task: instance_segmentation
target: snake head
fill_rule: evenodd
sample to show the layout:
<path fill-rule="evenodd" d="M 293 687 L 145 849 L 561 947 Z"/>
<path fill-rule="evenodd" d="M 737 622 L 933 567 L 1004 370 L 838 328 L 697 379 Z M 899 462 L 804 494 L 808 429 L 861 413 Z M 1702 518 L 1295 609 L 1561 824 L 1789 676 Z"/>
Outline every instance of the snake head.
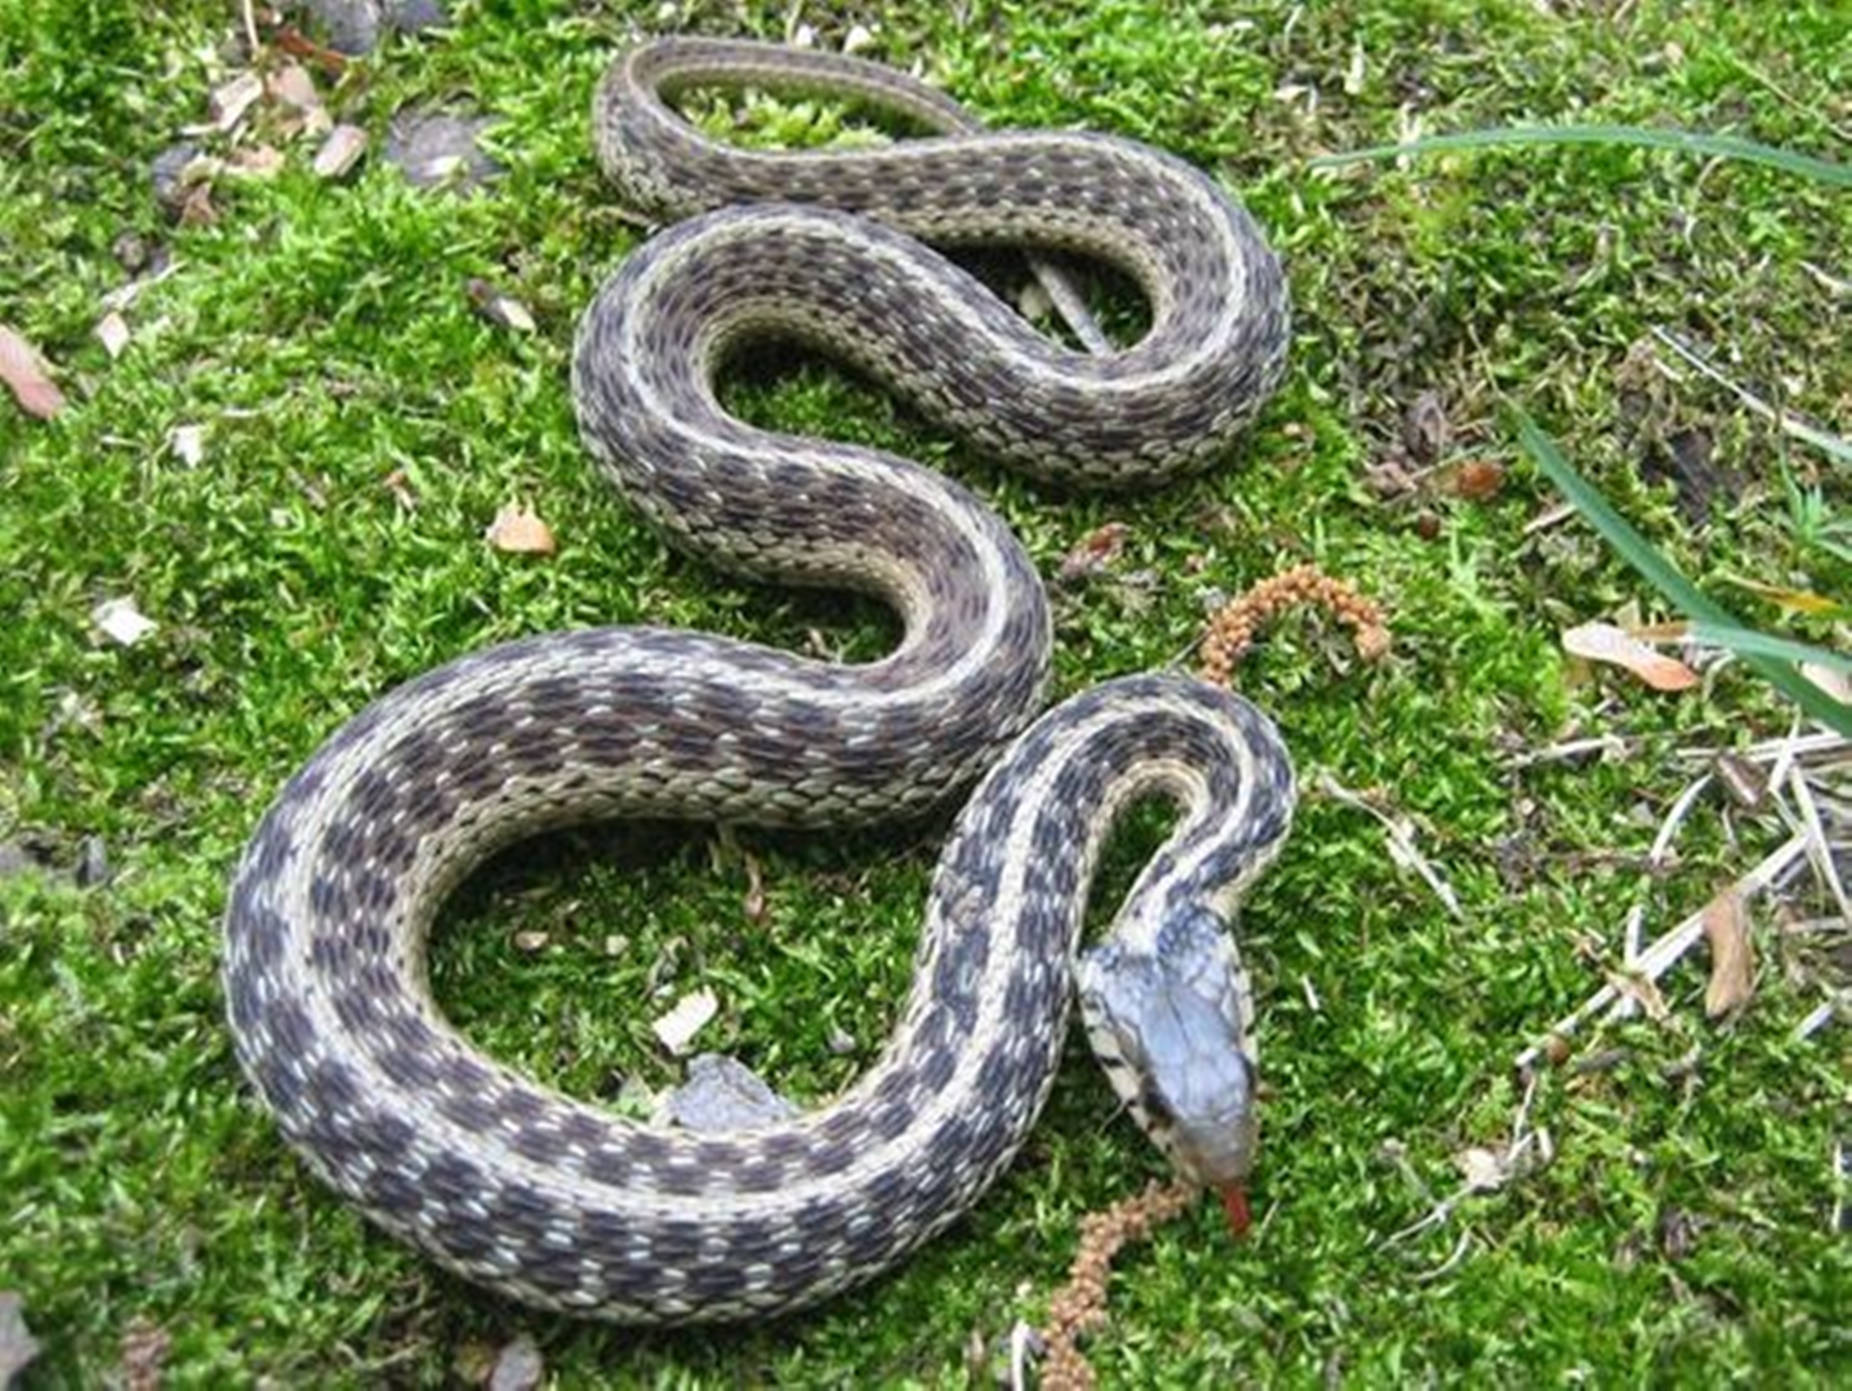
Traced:
<path fill-rule="evenodd" d="M 1245 1185 L 1258 1148 L 1255 1069 L 1246 1050 L 1241 1004 L 1244 994 L 1232 942 L 1216 913 L 1194 906 L 1164 918 L 1148 947 L 1111 939 L 1083 953 L 1077 967 L 1078 990 L 1090 1040 L 1115 1089 L 1151 1138 L 1184 1174 L 1220 1190 L 1232 1225 L 1239 1232 L 1246 1224 Z"/>

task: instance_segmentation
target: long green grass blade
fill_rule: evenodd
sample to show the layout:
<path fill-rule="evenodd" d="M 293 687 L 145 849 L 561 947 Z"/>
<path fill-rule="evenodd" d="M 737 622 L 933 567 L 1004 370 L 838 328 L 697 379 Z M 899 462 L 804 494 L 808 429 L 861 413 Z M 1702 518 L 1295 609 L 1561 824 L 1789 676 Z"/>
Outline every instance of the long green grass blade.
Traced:
<path fill-rule="evenodd" d="M 1681 574 L 1570 465 L 1552 441 L 1521 408 L 1513 407 L 1521 443 L 1537 464 L 1611 546 L 1669 600 L 1698 622 L 1722 629 L 1742 630 L 1741 622 L 1720 605 L 1709 599 Z M 1743 661 L 1786 694 L 1808 715 L 1852 738 L 1852 707 L 1833 699 L 1807 679 L 1789 662 L 1767 654 L 1744 652 Z"/>
<path fill-rule="evenodd" d="M 1852 188 L 1852 166 L 1790 151 L 1734 136 L 1623 125 L 1575 124 L 1540 126 L 1516 126 L 1429 136 L 1398 144 L 1383 145 L 1315 157 L 1308 162 L 1311 168 L 1329 168 L 1367 160 L 1384 160 L 1409 155 L 1521 145 L 1627 144 L 1752 162 L 1836 186 Z"/>
<path fill-rule="evenodd" d="M 1748 629 L 1699 621 L 1691 625 L 1690 636 L 1695 640 L 1726 648 L 1741 655 L 1760 655 L 1794 663 L 1806 663 L 1852 674 L 1852 655 Z"/>

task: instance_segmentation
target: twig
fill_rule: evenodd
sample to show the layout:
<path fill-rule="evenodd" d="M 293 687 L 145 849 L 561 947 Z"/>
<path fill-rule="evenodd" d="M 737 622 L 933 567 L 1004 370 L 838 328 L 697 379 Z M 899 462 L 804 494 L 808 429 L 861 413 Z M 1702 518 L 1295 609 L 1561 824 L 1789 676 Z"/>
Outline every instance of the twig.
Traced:
<path fill-rule="evenodd" d="M 1644 898 L 1663 866 L 1675 837 L 1698 798 L 1712 782 L 1712 774 L 1706 773 L 1689 783 L 1675 800 L 1662 823 L 1649 850 L 1646 865 L 1647 887 L 1629 910 L 1623 934 L 1624 965 L 1631 968 L 1640 956 L 1645 910 Z M 1638 1007 L 1638 1000 L 1627 993 L 1617 1003 L 1616 1017 L 1631 1017 Z"/>
<path fill-rule="evenodd" d="M 241 8 L 243 24 L 250 54 L 254 60 L 261 51 L 262 47 L 255 16 L 253 0 L 242 0 Z"/>
<path fill-rule="evenodd" d="M 1560 1019 L 1539 1039 L 1517 1056 L 1514 1065 L 1521 1076 L 1533 1071 L 1541 1058 L 1555 1061 L 1566 1040 L 1598 1013 L 1606 1010 L 1611 1018 L 1618 1001 L 1627 997 L 1615 984 L 1606 984 L 1574 1011 Z M 1632 963 L 1634 975 L 1654 982 L 1704 936 L 1704 912 L 1701 908 L 1649 945 Z M 1784 872 L 1807 852 L 1807 836 L 1796 834 L 1737 881 L 1733 888 L 1746 902 L 1773 885 Z"/>
<path fill-rule="evenodd" d="M 1652 331 L 1655 337 L 1704 375 L 1732 392 L 1749 408 L 1775 424 L 1781 431 L 1806 442 L 1843 461 L 1852 461 L 1852 444 L 1798 417 L 1784 409 L 1772 405 L 1728 377 L 1675 333 L 1656 326 Z"/>
<path fill-rule="evenodd" d="M 1549 745 L 1541 749 L 1515 754 L 1504 761 L 1505 767 L 1522 768 L 1544 763 L 1569 760 L 1590 753 L 1629 754 L 1644 741 L 1610 734 L 1603 734 Z"/>
<path fill-rule="evenodd" d="M 1328 771 L 1320 769 L 1316 783 L 1323 792 L 1344 805 L 1366 812 L 1383 826 L 1390 844 L 1392 858 L 1416 870 L 1457 921 L 1466 921 L 1466 915 L 1451 886 L 1420 851 L 1399 821 L 1376 807 L 1360 795 L 1339 784 Z"/>
<path fill-rule="evenodd" d="M 1793 1035 L 1793 1042 L 1803 1042 L 1819 1031 L 1835 1018 L 1838 1012 L 1838 1002 L 1830 998 L 1813 1009 L 1796 1025 Z"/>
<path fill-rule="evenodd" d="M 1792 767 L 1789 783 L 1794 793 L 1803 829 L 1807 837 L 1809 857 L 1818 875 L 1828 888 L 1848 925 L 1852 925 L 1852 908 L 1837 871 L 1832 852 L 1808 782 L 1801 769 L 1797 765 Z"/>
<path fill-rule="evenodd" d="M 1450 1255 L 1438 1266 L 1430 1270 L 1416 1274 L 1413 1278 L 1416 1284 L 1426 1284 L 1443 1278 L 1459 1265 L 1467 1255 L 1471 1245 L 1472 1233 L 1469 1228 L 1461 1232 L 1459 1239 Z"/>

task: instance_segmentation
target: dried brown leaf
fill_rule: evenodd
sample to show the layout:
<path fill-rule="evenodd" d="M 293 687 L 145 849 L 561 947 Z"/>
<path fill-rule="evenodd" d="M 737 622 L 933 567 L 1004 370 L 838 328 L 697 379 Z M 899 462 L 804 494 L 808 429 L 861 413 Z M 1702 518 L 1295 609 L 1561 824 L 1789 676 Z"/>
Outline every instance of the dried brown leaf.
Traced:
<path fill-rule="evenodd" d="M 1614 624 L 1590 623 L 1564 631 L 1561 638 L 1564 649 L 1575 656 L 1624 668 L 1655 690 L 1669 692 L 1685 690 L 1699 683 L 1699 675 L 1681 661 L 1655 650 Z"/>
<path fill-rule="evenodd" d="M 1504 466 L 1492 460 L 1470 460 L 1453 469 L 1447 478 L 1447 486 L 1454 495 L 1469 501 L 1485 501 L 1496 495 L 1502 487 L 1505 475 Z"/>
<path fill-rule="evenodd" d="M 1123 522 L 1111 522 L 1097 528 L 1086 536 L 1070 550 L 1061 563 L 1059 574 L 1064 581 L 1102 572 L 1122 551 L 1131 529 Z"/>
<path fill-rule="evenodd" d="M 51 419 L 66 404 L 63 394 L 47 374 L 43 361 L 30 343 L 10 327 L 0 324 L 0 379 L 10 388 L 22 409 L 39 419 Z"/>
<path fill-rule="evenodd" d="M 1702 924 L 1710 946 L 1711 970 L 1705 994 L 1706 1015 L 1714 1020 L 1741 1009 L 1752 998 L 1755 959 L 1749 931 L 1749 917 L 1740 892 L 1734 886 L 1721 892 L 1703 909 Z"/>
<path fill-rule="evenodd" d="M 536 513 L 522 505 L 508 504 L 501 509 L 485 533 L 486 540 L 498 550 L 520 554 L 552 554 L 556 549 L 555 539 L 547 525 Z"/>

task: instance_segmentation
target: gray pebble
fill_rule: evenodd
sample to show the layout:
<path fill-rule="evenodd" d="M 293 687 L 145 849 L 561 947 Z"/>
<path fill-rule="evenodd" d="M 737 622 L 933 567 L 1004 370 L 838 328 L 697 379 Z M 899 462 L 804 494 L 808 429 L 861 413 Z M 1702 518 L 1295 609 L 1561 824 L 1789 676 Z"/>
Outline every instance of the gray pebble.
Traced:
<path fill-rule="evenodd" d="M 745 1130 L 798 1116 L 800 1109 L 782 1097 L 752 1071 L 733 1058 L 716 1054 L 701 1054 L 689 1061 L 687 1081 L 670 1095 L 667 1108 L 671 1121 L 689 1130 L 710 1133 Z"/>
<path fill-rule="evenodd" d="M 442 111 L 407 110 L 399 112 L 392 120 L 386 140 L 385 158 L 403 171 L 408 181 L 419 188 L 443 185 L 470 189 L 499 173 L 501 166 L 478 147 L 477 138 L 491 123 L 489 118 L 464 116 Z"/>

